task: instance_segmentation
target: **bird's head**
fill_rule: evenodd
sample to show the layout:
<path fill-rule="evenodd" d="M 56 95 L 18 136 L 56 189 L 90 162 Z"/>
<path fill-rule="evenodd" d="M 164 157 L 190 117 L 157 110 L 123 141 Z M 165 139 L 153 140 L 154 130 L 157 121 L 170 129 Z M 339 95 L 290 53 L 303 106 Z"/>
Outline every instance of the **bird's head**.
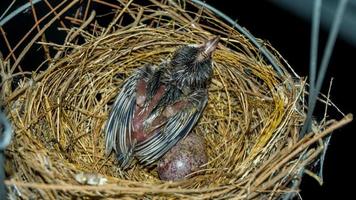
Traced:
<path fill-rule="evenodd" d="M 187 45 L 183 46 L 175 51 L 172 58 L 171 63 L 175 68 L 182 69 L 187 68 L 191 68 L 195 66 L 207 67 L 211 67 L 211 60 L 212 54 L 215 50 L 217 46 L 220 39 L 220 38 L 221 37 L 217 36 L 209 40 L 206 40 L 203 44 L 197 45 Z"/>

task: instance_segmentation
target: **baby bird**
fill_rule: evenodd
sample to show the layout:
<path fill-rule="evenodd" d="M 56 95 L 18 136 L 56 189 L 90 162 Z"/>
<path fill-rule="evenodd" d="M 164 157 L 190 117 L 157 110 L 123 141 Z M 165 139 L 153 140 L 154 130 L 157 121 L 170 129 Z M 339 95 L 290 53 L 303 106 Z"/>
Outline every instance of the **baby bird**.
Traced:
<path fill-rule="evenodd" d="M 158 66 L 147 65 L 140 68 L 131 76 L 125 81 L 114 103 L 106 125 L 105 134 L 105 143 L 106 153 L 109 154 L 114 150 L 117 155 L 119 164 L 122 169 L 129 167 L 134 157 L 145 166 L 151 165 L 161 157 L 179 141 L 192 131 L 192 129 L 200 117 L 208 101 L 208 91 L 207 89 L 213 74 L 212 63 L 212 54 L 218 45 L 219 37 L 215 37 L 199 45 L 186 45 L 179 48 L 174 52 L 172 59 L 168 62 L 162 63 Z"/>

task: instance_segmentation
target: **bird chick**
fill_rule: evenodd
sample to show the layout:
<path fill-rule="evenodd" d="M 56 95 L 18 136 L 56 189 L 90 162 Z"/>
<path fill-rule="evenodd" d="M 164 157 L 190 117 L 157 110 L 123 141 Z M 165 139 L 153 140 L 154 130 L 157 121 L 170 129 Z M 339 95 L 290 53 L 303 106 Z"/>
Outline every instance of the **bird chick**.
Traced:
<path fill-rule="evenodd" d="M 220 37 L 215 37 L 199 45 L 185 45 L 177 49 L 173 54 L 172 59 L 168 62 L 161 63 L 159 66 L 147 65 L 140 68 L 131 76 L 125 81 L 114 103 L 106 125 L 105 134 L 105 144 L 106 152 L 109 154 L 114 150 L 117 156 L 120 167 L 124 169 L 130 166 L 133 158 L 136 157 L 140 163 L 146 166 L 150 165 L 155 162 L 190 132 L 200 117 L 208 101 L 208 92 L 207 88 L 213 75 L 212 64 L 212 54 L 216 48 Z"/>

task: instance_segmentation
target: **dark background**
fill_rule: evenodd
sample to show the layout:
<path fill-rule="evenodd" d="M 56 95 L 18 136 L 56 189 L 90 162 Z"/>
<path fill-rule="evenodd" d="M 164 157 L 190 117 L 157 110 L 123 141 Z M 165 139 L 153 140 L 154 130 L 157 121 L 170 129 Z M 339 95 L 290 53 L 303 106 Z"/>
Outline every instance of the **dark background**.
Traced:
<path fill-rule="evenodd" d="M 225 13 L 238 22 L 242 26 L 247 28 L 254 36 L 269 41 L 284 57 L 300 76 L 308 76 L 310 37 L 310 29 L 311 25 L 309 21 L 298 17 L 292 13 L 284 10 L 267 0 L 252 0 L 246 1 L 222 0 L 208 0 L 207 2 Z M 304 176 L 301 188 L 301 196 L 305 199 L 344 199 L 352 197 L 353 185 L 351 181 L 356 180 L 354 172 L 355 164 L 353 164 L 354 144 L 354 135 L 355 125 L 352 123 L 341 129 L 334 131 L 325 161 L 324 172 L 324 182 L 323 186 L 319 186 L 317 182 L 307 176 Z M 355 109 L 353 96 L 355 85 L 353 69 L 355 66 L 356 49 L 345 40 L 339 38 L 336 43 L 327 75 L 325 79 L 323 91 L 326 92 L 331 77 L 335 77 L 331 95 L 331 98 L 335 104 L 339 106 L 342 111 L 346 113 L 355 113 Z M 10 34 L 7 35 L 11 43 L 15 45 L 18 38 L 24 33 L 20 30 L 27 30 L 32 26 L 33 22 L 31 11 L 27 11 L 26 17 L 20 16 L 15 18 L 7 25 L 3 28 Z M 38 66 L 40 59 L 35 59 L 37 54 L 43 54 L 37 49 L 32 49 L 31 53 L 24 60 L 34 66 Z M 321 31 L 320 46 L 319 51 L 323 52 L 328 32 L 324 27 Z M 0 15 L 11 1 L 9 0 L 0 0 Z M 62 35 L 48 35 L 50 41 L 57 42 L 61 42 Z M 0 43 L 0 51 L 6 54 L 7 51 L 1 36 Z M 340 115 L 333 111 L 329 114 L 332 117 L 340 119 Z M 22 5 L 25 0 L 16 2 L 17 5 Z M 38 9 L 46 7 L 38 3 Z M 318 117 L 324 113 L 315 113 Z"/>

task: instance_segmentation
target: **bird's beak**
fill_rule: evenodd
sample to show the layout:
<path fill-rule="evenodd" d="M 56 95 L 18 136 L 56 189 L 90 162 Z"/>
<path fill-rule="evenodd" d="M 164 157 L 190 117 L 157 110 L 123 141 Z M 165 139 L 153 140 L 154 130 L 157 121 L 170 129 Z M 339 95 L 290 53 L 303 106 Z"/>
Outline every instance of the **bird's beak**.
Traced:
<path fill-rule="evenodd" d="M 217 36 L 211 39 L 206 41 L 203 45 L 203 51 L 205 55 L 211 56 L 214 51 L 216 48 L 220 39 L 220 36 Z"/>

